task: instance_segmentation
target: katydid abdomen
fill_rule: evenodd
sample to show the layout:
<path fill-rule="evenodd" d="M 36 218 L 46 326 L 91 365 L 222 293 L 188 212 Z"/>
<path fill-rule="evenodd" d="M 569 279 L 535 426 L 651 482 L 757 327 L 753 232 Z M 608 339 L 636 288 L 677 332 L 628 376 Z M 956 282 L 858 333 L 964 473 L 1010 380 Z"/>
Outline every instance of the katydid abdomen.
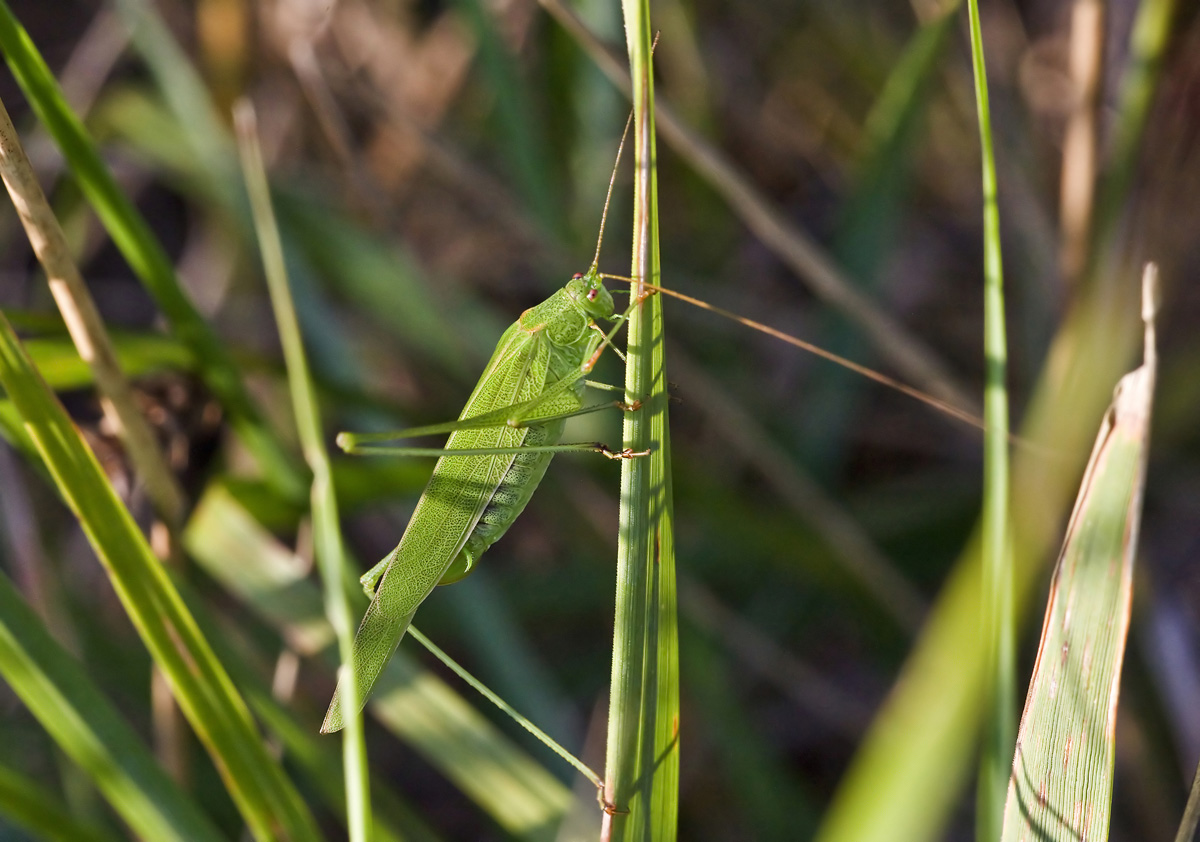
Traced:
<path fill-rule="evenodd" d="M 449 584 L 458 581 L 470 572 L 484 551 L 501 538 L 524 509 L 543 477 L 553 454 L 541 452 L 516 453 L 471 532 L 463 548 L 442 578 L 439 584 Z M 521 446 L 532 447 L 556 444 L 560 441 L 565 424 L 560 420 L 525 428 L 526 434 Z"/>
<path fill-rule="evenodd" d="M 456 581 L 472 569 L 481 554 L 505 532 L 527 504 L 549 463 L 552 452 L 522 452 L 519 448 L 557 444 L 564 426 L 563 417 L 581 409 L 584 384 L 582 376 L 601 340 L 592 319 L 612 317 L 613 301 L 594 268 L 585 276 L 577 276 L 553 296 L 525 313 L 505 332 L 458 421 L 495 414 L 498 420 L 490 426 L 453 430 L 398 545 L 382 564 L 384 568 L 353 644 L 360 708 L 421 604 L 438 583 Z M 343 727 L 340 683 L 320 730 L 331 733 Z M 454 455 L 453 450 L 503 450 L 495 455 Z"/>

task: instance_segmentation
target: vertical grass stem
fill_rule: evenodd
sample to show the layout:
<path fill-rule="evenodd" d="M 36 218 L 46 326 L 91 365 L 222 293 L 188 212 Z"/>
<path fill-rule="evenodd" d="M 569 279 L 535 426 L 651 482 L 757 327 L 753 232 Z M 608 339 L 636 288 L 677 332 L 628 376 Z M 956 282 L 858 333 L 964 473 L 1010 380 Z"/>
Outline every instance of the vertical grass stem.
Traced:
<path fill-rule="evenodd" d="M 625 415 L 624 447 L 651 451 L 650 455 L 623 463 L 612 677 L 601 840 L 675 840 L 678 803 L 679 725 L 678 650 L 671 491 L 661 296 L 652 295 L 635 308 L 629 322 L 626 401 L 642 400 L 642 409 Z M 632 277 L 660 282 L 659 268 L 651 39 L 648 3 L 629 0 L 624 6 L 634 91 L 635 190 Z"/>

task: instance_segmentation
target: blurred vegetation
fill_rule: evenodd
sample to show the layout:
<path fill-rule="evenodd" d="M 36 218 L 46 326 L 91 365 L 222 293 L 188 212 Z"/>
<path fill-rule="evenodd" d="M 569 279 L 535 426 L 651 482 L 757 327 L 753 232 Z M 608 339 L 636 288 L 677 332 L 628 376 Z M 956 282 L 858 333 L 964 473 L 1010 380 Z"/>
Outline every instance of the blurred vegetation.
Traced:
<path fill-rule="evenodd" d="M 295 769 L 322 766 L 306 754 L 333 686 L 322 635 L 279 630 L 317 602 L 313 575 L 271 606 L 221 576 L 219 562 L 250 569 L 275 537 L 309 555 L 303 475 L 269 302 L 233 150 L 230 109 L 240 96 L 256 104 L 296 303 L 330 431 L 407 427 L 455 418 L 505 325 L 588 266 L 627 100 L 597 67 L 552 2 L 139 0 L 10 3 L 167 255 L 292 461 L 265 460 L 200 377 L 205 364 L 170 327 L 105 231 L 9 73 L 0 74 L 0 91 L 192 503 L 234 500 L 254 518 L 242 533 L 221 519 L 192 520 L 181 582 L 236 681 Z M 811 839 L 905 662 L 972 532 L 979 507 L 981 435 L 925 406 L 744 328 L 667 299 L 676 537 L 681 599 L 682 722 L 680 839 Z M 1131 640 L 1118 733 L 1112 840 L 1166 839 L 1174 830 L 1200 749 L 1200 575 L 1189 561 L 1200 546 L 1194 500 L 1200 489 L 1198 295 L 1200 21 L 1188 3 L 1111 1 L 1098 40 L 1104 55 L 1095 101 L 1079 98 L 1072 72 L 1072 2 L 983 2 L 1004 238 L 1014 430 L 1030 408 L 1077 423 L 1080 440 L 1058 441 L 1072 488 L 1114 382 L 1137 358 L 1139 264 L 1153 258 L 1162 266 L 1161 371 Z M 913 381 L 855 312 L 831 306 L 712 166 L 710 152 L 797 236 L 928 352 L 948 379 L 913 384 L 978 401 L 983 383 L 979 147 L 963 16 L 928 2 L 662 2 L 656 3 L 658 98 L 705 146 L 701 155 L 661 125 L 658 167 L 663 283 Z M 599 768 L 609 678 L 618 467 L 604 459 L 560 455 L 525 514 L 467 581 L 435 592 L 419 612 L 421 629 L 529 717 Z M 0 453 L 0 564 L 101 689 L 143 736 L 151 734 L 150 661 L 72 519 L 34 461 Z M 520 826 L 497 792 L 474 791 L 433 739 L 400 741 L 373 721 L 366 732 L 375 781 L 403 801 L 385 807 L 415 839 L 554 838 L 552 826 Z M 150 509 L 109 433 L 15 216 L 0 214 L 0 302 L 143 523 Z M 364 569 L 393 548 L 429 473 L 428 461 L 334 459 L 347 542 Z M 0 763 L 61 800 L 97 838 L 120 825 L 15 697 L 0 688 Z M 595 797 L 562 762 L 466 690 L 410 639 L 400 650 L 446 680 L 551 774 L 530 784 L 552 817 L 594 839 Z M 1031 666 L 1048 576 L 1068 504 L 1018 481 L 1018 508 L 1049 516 L 1055 537 L 1029 557 L 1020 664 Z M 945 759 L 945 789 L 925 803 L 931 838 L 972 839 L 970 772 Z M 205 753 L 186 751 L 185 787 L 229 838 L 240 821 Z M 1097 164 L 1082 195 L 1063 196 L 1064 153 L 1078 105 L 1093 127 Z M 630 212 L 626 161 L 609 219 L 601 268 L 625 274 Z M 623 64 L 619 5 L 585 0 L 572 7 Z M 565 440 L 620 440 L 617 413 L 572 421 Z M 947 710 L 962 756 L 973 755 L 975 719 Z M 283 692 L 291 650 L 304 655 L 293 692 Z M 1082 319 L 1093 337 L 1053 356 Z M 337 807 L 310 805 L 333 836 Z M 619 360 L 607 359 L 598 378 L 619 382 Z M 268 697 L 272 680 L 299 733 Z M 963 645 L 964 672 L 978 651 Z"/>

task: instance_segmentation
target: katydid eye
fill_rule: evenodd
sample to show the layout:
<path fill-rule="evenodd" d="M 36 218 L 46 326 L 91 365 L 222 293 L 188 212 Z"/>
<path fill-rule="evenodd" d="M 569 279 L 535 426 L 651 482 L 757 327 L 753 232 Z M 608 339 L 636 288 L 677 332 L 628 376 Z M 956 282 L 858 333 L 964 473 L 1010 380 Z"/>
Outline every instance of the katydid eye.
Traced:
<path fill-rule="evenodd" d="M 578 280 L 583 278 L 585 276 L 581 273 L 575 273 L 572 278 L 574 280 Z"/>
<path fill-rule="evenodd" d="M 596 289 L 592 289 L 588 291 L 586 296 L 589 301 L 594 301 L 598 295 L 598 291 Z"/>

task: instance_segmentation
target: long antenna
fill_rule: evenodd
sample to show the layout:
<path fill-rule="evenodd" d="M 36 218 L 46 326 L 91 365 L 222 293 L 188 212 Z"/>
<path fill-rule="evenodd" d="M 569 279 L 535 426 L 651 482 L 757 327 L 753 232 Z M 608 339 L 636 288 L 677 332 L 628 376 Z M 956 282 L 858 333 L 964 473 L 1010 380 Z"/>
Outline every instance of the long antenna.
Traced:
<path fill-rule="evenodd" d="M 634 115 L 631 111 L 626 123 L 618 149 L 615 163 L 611 174 L 605 201 L 603 207 L 596 249 L 589 273 L 594 272 L 598 269 L 598 264 L 609 206 L 621 157 L 631 123 Z"/>
<path fill-rule="evenodd" d="M 614 188 L 616 176 L 628 133 L 634 117 L 634 113 L 632 109 L 623 131 L 606 196 L 603 208 L 597 244 L 592 264 L 589 270 L 589 274 L 598 271 L 598 264 L 611 196 Z M 661 33 L 656 32 L 651 46 L 651 54 L 655 50 Z"/>
<path fill-rule="evenodd" d="M 848 369 L 858 374 L 928 405 L 941 412 L 966 424 L 981 430 L 986 428 L 985 422 L 974 414 L 920 391 L 902 382 L 861 365 L 851 360 L 762 323 L 669 288 L 642 282 L 643 288 L 652 292 L 665 294 L 768 335 Z M 632 283 L 638 283 L 633 278 L 602 272 L 600 277 Z M 1010 440 L 1019 444 L 1034 447 L 1016 436 L 1010 436 Z"/>

